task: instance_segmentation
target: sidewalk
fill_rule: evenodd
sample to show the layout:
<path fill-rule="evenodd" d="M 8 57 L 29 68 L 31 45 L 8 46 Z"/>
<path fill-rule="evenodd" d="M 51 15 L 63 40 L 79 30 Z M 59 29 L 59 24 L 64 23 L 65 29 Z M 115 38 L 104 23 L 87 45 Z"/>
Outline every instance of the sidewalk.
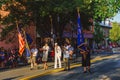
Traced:
<path fill-rule="evenodd" d="M 49 62 L 48 65 L 49 65 L 48 70 L 44 70 L 43 68 L 43 64 L 39 64 L 40 69 L 38 69 L 30 70 L 30 65 L 19 68 L 11 69 L 3 71 L 0 72 L 0 79 L 3 80 L 18 80 L 22 78 L 33 76 L 38 75 L 38 74 L 50 71 L 51 73 L 51 70 L 55 70 L 53 65 L 55 64 L 53 62 Z M 77 63 L 71 63 L 74 64 L 79 64 Z M 62 67 L 60 70 L 63 69 Z M 56 70 L 58 70 L 57 68 Z M 63 62 L 62 61 L 62 63 L 63 63 Z"/>
<path fill-rule="evenodd" d="M 63 70 L 63 68 L 59 69 L 54 69 L 54 65 L 53 67 L 54 63 L 55 62 L 49 62 L 48 65 L 49 65 L 49 69 L 47 70 L 43 70 L 43 64 L 39 64 L 40 68 L 39 70 L 35 69 L 36 70 L 30 70 L 30 65 L 19 68 L 11 69 L 3 71 L 0 72 L 0 79 L 3 80 L 16 80 L 23 79 L 21 80 L 29 79 L 33 77 L 37 77 L 36 76 L 49 74 L 61 71 Z M 81 57 L 80 57 L 76 60 L 77 62 L 71 64 L 71 68 L 77 67 L 81 65 L 80 62 L 81 64 Z M 92 56 L 92 58 L 101 57 L 99 56 L 103 57 L 101 56 L 107 56 L 110 54 L 104 54 L 106 55 L 101 54 L 97 54 L 97 55 Z"/>

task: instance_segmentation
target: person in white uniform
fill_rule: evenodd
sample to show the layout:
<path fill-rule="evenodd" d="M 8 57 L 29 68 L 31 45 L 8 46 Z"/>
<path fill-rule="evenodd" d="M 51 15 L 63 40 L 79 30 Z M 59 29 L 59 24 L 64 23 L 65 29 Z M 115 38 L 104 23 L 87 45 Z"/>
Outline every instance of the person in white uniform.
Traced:
<path fill-rule="evenodd" d="M 57 43 L 55 43 L 55 49 L 54 47 L 55 51 L 55 61 L 54 68 L 57 68 L 57 64 L 59 63 L 59 68 L 61 68 L 61 50 L 60 45 L 59 47 Z"/>

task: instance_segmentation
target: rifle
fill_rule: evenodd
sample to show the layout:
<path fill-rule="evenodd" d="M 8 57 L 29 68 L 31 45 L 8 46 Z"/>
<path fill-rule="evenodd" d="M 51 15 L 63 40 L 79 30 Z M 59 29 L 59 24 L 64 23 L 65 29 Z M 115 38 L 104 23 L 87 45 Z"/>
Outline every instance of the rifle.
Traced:
<path fill-rule="evenodd" d="M 83 54 L 84 59 L 86 59 L 86 54 L 87 56 L 88 52 L 87 48 L 85 46 L 86 49 L 87 50 L 85 50 L 81 48 L 80 47 L 84 46 L 84 43 L 80 45 L 79 44 L 78 49 L 79 49 L 81 54 Z"/>

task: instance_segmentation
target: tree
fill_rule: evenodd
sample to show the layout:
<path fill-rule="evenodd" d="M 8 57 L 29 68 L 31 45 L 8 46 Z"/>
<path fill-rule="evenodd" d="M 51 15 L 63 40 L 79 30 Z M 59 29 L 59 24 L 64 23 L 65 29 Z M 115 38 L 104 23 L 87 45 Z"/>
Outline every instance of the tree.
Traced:
<path fill-rule="evenodd" d="M 97 44 L 98 46 L 98 43 L 102 42 L 104 38 L 103 31 L 100 25 L 98 24 L 100 23 L 96 23 L 95 28 L 94 36 L 94 40 Z"/>
<path fill-rule="evenodd" d="M 50 22 L 49 21 L 49 15 L 52 15 L 53 21 L 54 22 L 53 25 L 56 26 L 57 22 L 57 20 L 56 20 L 58 16 L 60 17 L 60 21 L 59 23 L 61 27 L 60 29 L 61 32 L 63 28 L 62 26 L 71 19 L 74 21 L 76 21 L 77 16 L 77 12 L 76 8 L 78 7 L 80 8 L 81 20 L 83 24 L 86 24 L 87 18 L 92 17 L 97 21 L 99 21 L 103 20 L 107 18 L 113 17 L 115 13 L 117 13 L 120 8 L 120 0 L 116 1 L 116 0 L 82 0 L 48 0 L 0 0 L 0 5 L 1 7 L 3 3 L 4 4 L 6 5 L 6 10 L 9 10 L 11 12 L 8 17 L 2 18 L 1 20 L 2 24 L 7 24 L 12 23 L 14 24 L 10 26 L 13 27 L 15 27 L 15 23 L 16 19 L 20 21 L 25 25 L 26 24 L 31 20 L 35 22 L 37 27 L 38 25 L 40 29 L 42 24 L 44 24 L 45 26 L 49 26 Z M 7 26 L 6 31 L 4 28 L 4 33 L 6 33 L 12 30 L 12 28 L 9 29 Z M 44 29 L 41 30 L 44 31 Z M 3 38 L 5 36 L 4 34 Z M 45 24 L 49 24 L 47 25 Z"/>
<path fill-rule="evenodd" d="M 113 22 L 112 25 L 112 29 L 110 31 L 110 39 L 115 42 L 119 40 L 120 40 L 120 24 L 116 22 Z"/>

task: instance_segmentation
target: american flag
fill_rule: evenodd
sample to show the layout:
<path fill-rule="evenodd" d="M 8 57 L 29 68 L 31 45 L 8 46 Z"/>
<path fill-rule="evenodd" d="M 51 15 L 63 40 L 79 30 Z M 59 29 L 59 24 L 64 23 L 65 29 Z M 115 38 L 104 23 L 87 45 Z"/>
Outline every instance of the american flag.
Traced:
<path fill-rule="evenodd" d="M 19 48 L 19 54 L 22 55 L 25 48 L 25 43 L 24 38 L 23 38 L 19 28 L 17 24 L 18 36 Z"/>

